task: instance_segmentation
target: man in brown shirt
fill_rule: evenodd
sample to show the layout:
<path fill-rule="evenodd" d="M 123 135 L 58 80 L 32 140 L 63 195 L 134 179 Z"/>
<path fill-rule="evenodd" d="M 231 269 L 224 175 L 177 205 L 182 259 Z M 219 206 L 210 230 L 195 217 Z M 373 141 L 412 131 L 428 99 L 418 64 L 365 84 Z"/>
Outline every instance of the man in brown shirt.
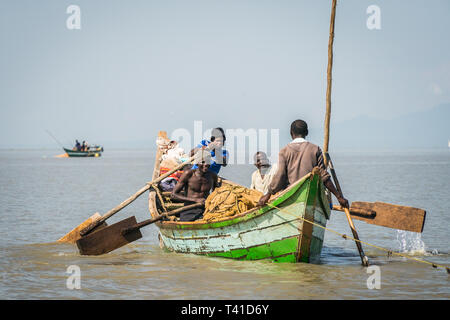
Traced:
<path fill-rule="evenodd" d="M 304 176 L 312 171 L 315 166 L 319 168 L 322 180 L 327 189 L 331 191 L 337 198 L 341 206 L 348 208 L 348 201 L 336 189 L 324 164 L 322 151 L 319 147 L 305 140 L 305 138 L 308 134 L 308 130 L 307 123 L 302 120 L 295 120 L 291 125 L 290 133 L 293 141 L 286 146 L 279 152 L 278 169 L 270 184 L 268 193 L 261 197 L 258 204 L 262 206 L 269 200 L 270 196 L 284 189 Z"/>

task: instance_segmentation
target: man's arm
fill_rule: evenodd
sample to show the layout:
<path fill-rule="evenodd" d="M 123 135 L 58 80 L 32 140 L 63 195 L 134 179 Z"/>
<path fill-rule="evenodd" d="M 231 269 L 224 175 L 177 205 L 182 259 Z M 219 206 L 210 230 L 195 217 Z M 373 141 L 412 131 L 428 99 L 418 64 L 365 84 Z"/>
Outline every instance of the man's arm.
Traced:
<path fill-rule="evenodd" d="M 190 151 L 190 155 L 191 157 L 194 156 L 195 153 L 199 150 L 203 148 L 203 149 L 207 147 L 206 144 L 206 140 L 202 140 L 199 144 Z"/>
<path fill-rule="evenodd" d="M 211 143 L 207 146 L 212 149 L 216 158 L 216 163 L 222 165 L 220 166 L 226 167 L 227 165 L 228 156 L 228 152 L 221 147 L 217 147 L 217 144 L 214 142 Z"/>
<path fill-rule="evenodd" d="M 348 200 L 343 197 L 342 193 L 339 193 L 337 189 L 335 187 L 333 183 L 330 178 L 325 181 L 324 182 L 325 187 L 331 192 L 333 193 L 339 202 L 342 207 L 349 208 L 349 205 Z"/>
<path fill-rule="evenodd" d="M 318 160 L 318 167 L 319 167 L 322 180 L 323 183 L 328 190 L 335 195 L 341 206 L 348 208 L 349 206 L 348 200 L 344 198 L 341 192 L 338 191 L 332 181 L 329 173 L 328 172 L 326 166 L 325 168 L 323 153 L 319 146 L 316 156 Z"/>
<path fill-rule="evenodd" d="M 227 157 L 225 156 L 224 155 L 223 160 L 222 166 L 225 167 L 227 166 Z"/>
<path fill-rule="evenodd" d="M 225 167 L 227 166 L 228 154 L 229 153 L 225 150 L 223 150 L 223 162 L 222 166 Z"/>
<path fill-rule="evenodd" d="M 212 172 L 211 171 L 213 182 L 211 190 L 212 193 L 216 188 L 220 187 L 220 185 L 218 175 Z"/>
<path fill-rule="evenodd" d="M 265 205 L 270 198 L 270 196 L 276 193 L 284 188 L 286 184 L 287 176 L 287 166 L 286 161 L 283 155 L 280 152 L 279 156 L 277 173 L 276 171 L 275 175 L 274 175 L 270 184 L 268 193 L 267 193 L 261 197 L 258 203 L 259 207 Z"/>
<path fill-rule="evenodd" d="M 196 148 L 194 148 L 190 151 L 190 155 L 189 153 L 190 157 L 194 156 L 194 154 L 200 149 Z"/>
<path fill-rule="evenodd" d="M 255 173 L 256 171 L 252 174 L 251 178 L 251 182 L 250 189 L 255 189 Z"/>

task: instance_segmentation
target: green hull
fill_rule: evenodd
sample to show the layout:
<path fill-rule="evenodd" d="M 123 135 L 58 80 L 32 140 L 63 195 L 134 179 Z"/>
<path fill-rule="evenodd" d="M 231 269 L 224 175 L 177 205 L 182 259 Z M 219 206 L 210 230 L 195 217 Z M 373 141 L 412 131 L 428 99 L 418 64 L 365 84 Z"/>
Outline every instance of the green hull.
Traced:
<path fill-rule="evenodd" d="M 325 227 L 330 214 L 329 204 L 324 192 L 324 187 L 318 174 L 309 174 L 283 192 L 274 200 L 270 203 L 274 208 L 269 205 L 224 220 L 208 223 L 199 221 L 189 222 L 178 222 L 168 221 L 156 223 L 160 230 L 160 240 L 162 247 L 170 251 L 182 253 L 189 253 L 242 260 L 254 260 L 269 259 L 276 262 L 319 262 L 324 236 L 324 229 L 303 220 L 308 220 Z M 150 200 L 155 199 L 154 192 L 150 192 Z M 150 209 L 155 208 L 157 204 L 152 204 Z"/>
<path fill-rule="evenodd" d="M 94 151 L 95 150 L 86 152 L 84 151 L 76 151 L 69 149 L 64 148 L 64 150 L 70 158 L 71 157 L 99 157 L 101 156 L 101 152 L 100 150 Z"/>

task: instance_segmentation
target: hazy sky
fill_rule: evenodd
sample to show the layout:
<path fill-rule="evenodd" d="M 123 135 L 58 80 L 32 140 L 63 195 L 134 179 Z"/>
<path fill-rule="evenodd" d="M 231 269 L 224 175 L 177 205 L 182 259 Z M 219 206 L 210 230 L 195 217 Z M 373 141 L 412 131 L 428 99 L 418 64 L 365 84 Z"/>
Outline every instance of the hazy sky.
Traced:
<path fill-rule="evenodd" d="M 193 129 L 193 120 L 203 120 L 205 127 L 220 126 L 227 128 L 281 128 L 280 135 L 287 135 L 291 121 L 301 117 L 320 133 L 311 138 L 321 145 L 325 106 L 327 51 L 331 1 L 236 0 L 72 1 L 1 0 L 0 5 L 0 147 L 48 147 L 56 144 L 44 130 L 49 129 L 63 144 L 71 144 L 75 138 L 105 145 L 123 145 L 137 142 L 152 147 L 158 130 L 172 131 L 177 128 Z M 332 108 L 332 124 L 364 115 L 387 119 L 412 112 L 429 109 L 441 103 L 450 102 L 450 1 L 340 0 L 337 7 L 335 34 Z M 73 3 L 81 8 L 81 30 L 70 30 L 66 27 L 67 7 Z M 381 8 L 381 30 L 369 30 L 365 24 L 369 16 L 365 11 L 370 4 Z"/>

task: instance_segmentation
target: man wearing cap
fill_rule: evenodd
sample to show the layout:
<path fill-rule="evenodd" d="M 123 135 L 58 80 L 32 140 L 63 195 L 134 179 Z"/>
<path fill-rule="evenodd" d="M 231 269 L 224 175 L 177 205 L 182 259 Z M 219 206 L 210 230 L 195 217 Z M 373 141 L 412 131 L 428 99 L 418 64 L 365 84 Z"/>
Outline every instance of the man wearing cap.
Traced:
<path fill-rule="evenodd" d="M 171 199 L 178 200 L 183 202 L 187 205 L 195 203 L 205 204 L 205 201 L 208 196 L 218 185 L 218 178 L 217 174 L 209 170 L 211 163 L 211 155 L 209 150 L 200 149 L 195 153 L 195 157 L 193 162 L 197 168 L 184 171 L 172 192 Z M 204 207 L 200 207 L 184 211 L 180 213 L 180 221 L 192 221 L 203 218 Z"/>
<path fill-rule="evenodd" d="M 321 178 L 326 188 L 335 195 L 341 205 L 348 208 L 348 201 L 344 198 L 342 194 L 337 191 L 324 164 L 322 151 L 318 146 L 305 140 L 305 138 L 308 134 L 308 127 L 306 122 L 302 120 L 295 120 L 291 125 L 290 133 L 293 140 L 287 146 L 280 150 L 279 154 L 278 169 L 269 186 L 268 191 L 265 195 L 261 197 L 258 203 L 261 206 L 267 203 L 270 197 L 276 193 L 286 188 L 290 185 L 294 183 L 307 174 L 311 172 L 314 167 L 318 167 L 320 172 Z"/>

